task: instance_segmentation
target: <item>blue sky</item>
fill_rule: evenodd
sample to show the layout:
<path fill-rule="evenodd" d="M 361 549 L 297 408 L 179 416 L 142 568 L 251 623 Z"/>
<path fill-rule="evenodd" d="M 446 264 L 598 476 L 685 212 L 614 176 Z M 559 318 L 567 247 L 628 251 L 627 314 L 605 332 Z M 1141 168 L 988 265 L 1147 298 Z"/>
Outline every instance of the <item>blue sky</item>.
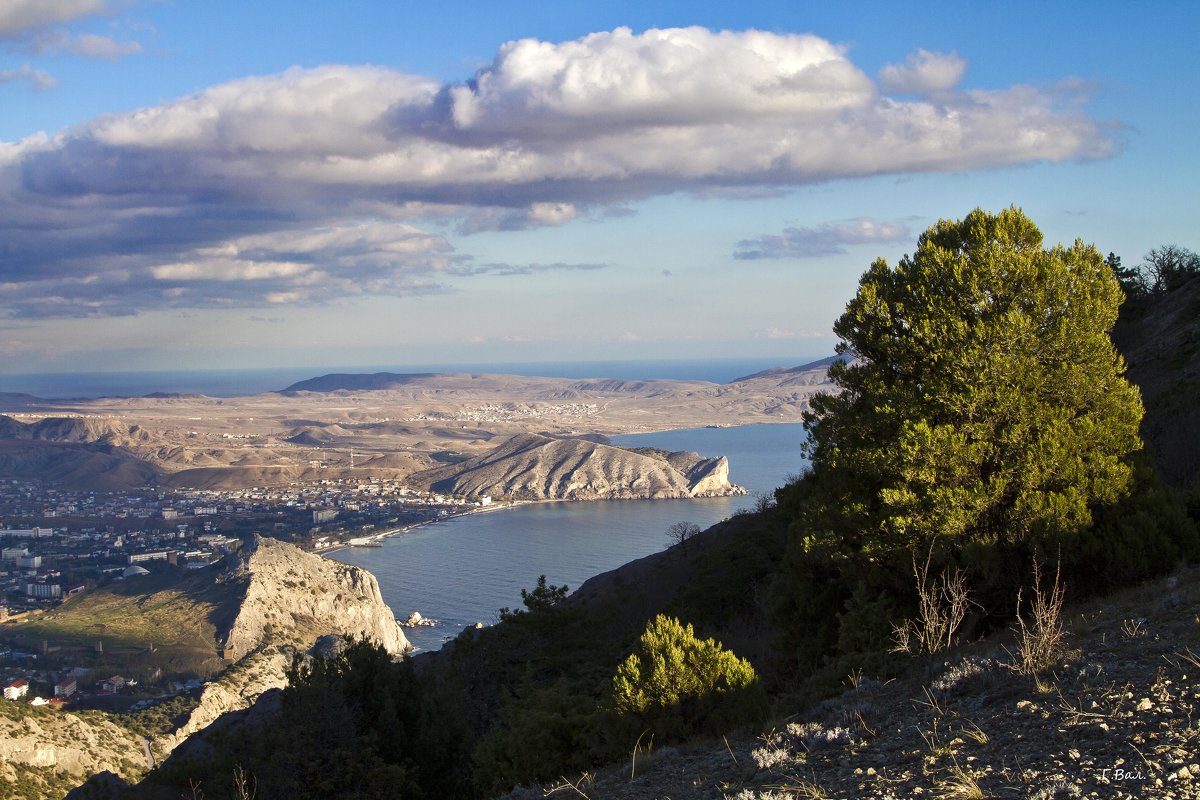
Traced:
<path fill-rule="evenodd" d="M 830 327 L 873 258 L 899 259 L 931 222 L 981 207 L 1021 206 L 1052 242 L 1081 238 L 1132 263 L 1165 242 L 1197 249 L 1198 3 L 631 3 L 170 2 L 166 0 L 0 0 L 0 372 L 740 357 L 796 362 L 833 351 Z"/>

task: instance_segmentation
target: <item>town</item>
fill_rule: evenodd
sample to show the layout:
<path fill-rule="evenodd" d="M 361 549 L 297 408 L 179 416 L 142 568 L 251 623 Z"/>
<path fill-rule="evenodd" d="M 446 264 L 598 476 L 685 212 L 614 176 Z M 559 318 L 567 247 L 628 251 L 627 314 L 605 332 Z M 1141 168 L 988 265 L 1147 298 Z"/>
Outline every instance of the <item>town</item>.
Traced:
<path fill-rule="evenodd" d="M 501 507 L 489 497 L 467 499 L 414 490 L 389 479 L 369 478 L 354 480 L 326 480 L 313 485 L 214 491 L 203 490 L 71 491 L 28 480 L 0 479 L 0 623 L 32 618 L 93 589 L 157 572 L 180 575 L 212 566 L 238 549 L 246 537 L 256 534 L 285 540 L 310 551 L 326 553 L 344 546 L 378 546 L 378 539 L 421 525 L 486 508 Z M 17 624 L 0 628 L 0 679 L 5 699 L 39 704 L 56 703 L 126 709 L 155 698 L 199 687 L 200 680 L 167 680 L 143 689 L 138 680 L 89 669 L 105 662 L 102 637 L 82 660 L 77 648 L 57 648 L 22 635 Z"/>

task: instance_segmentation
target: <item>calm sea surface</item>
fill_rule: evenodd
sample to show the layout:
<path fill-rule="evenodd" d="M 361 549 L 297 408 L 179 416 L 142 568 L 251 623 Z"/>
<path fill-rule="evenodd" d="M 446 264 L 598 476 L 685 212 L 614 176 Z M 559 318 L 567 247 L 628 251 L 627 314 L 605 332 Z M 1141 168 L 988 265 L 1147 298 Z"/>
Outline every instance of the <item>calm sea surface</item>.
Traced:
<path fill-rule="evenodd" d="M 370 570 L 379 580 L 383 597 L 399 618 L 406 618 L 414 609 L 429 618 L 440 620 L 442 626 L 405 631 L 413 643 L 420 649 L 435 649 L 469 625 L 495 622 L 499 607 L 521 607 L 520 589 L 532 587 L 543 573 L 550 583 L 577 588 L 585 579 L 665 548 L 667 529 L 673 522 L 686 521 L 706 527 L 732 515 L 736 510 L 753 506 L 756 493 L 769 493 L 804 466 L 799 452 L 804 433 L 799 423 L 685 430 L 615 437 L 613 442 L 627 446 L 648 446 L 729 456 L 731 480 L 752 492 L 744 497 L 691 500 L 546 503 L 457 518 L 386 539 L 382 547 L 341 550 L 329 557 Z"/>

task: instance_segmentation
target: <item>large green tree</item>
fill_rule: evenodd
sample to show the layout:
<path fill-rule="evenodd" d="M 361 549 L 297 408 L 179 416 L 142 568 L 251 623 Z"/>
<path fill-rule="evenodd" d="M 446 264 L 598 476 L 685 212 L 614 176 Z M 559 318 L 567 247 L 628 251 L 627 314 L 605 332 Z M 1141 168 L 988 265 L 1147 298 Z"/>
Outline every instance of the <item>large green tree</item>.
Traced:
<path fill-rule="evenodd" d="M 1141 446 L 1137 431 L 1143 411 L 1138 391 L 1123 378 L 1124 364 L 1108 337 L 1123 296 L 1112 269 L 1092 245 L 1044 248 L 1042 232 L 1020 211 L 1013 207 L 995 214 L 976 209 L 960 221 L 941 221 L 920 236 L 916 251 L 893 267 L 878 259 L 861 278 L 857 294 L 835 325 L 844 359 L 829 371 L 840 392 L 816 396 L 806 419 L 811 470 L 799 524 L 812 541 L 824 540 L 867 550 L 913 545 L 1018 542 L 1040 529 L 1062 533 L 1088 526 L 1095 504 L 1113 502 L 1127 491 L 1132 476 L 1127 456 Z"/>

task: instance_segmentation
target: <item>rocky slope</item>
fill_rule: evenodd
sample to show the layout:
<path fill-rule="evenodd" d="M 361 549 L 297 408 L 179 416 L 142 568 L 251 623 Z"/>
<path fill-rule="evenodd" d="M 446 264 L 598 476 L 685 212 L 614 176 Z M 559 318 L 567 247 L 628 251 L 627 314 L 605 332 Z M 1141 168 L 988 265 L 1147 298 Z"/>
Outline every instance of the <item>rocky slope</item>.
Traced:
<path fill-rule="evenodd" d="M 672 453 L 651 449 L 627 449 L 579 439 L 554 439 L 534 434 L 524 434 L 513 437 L 489 453 L 455 464 L 411 475 L 410 483 L 436 491 L 471 497 L 486 495 L 528 500 L 657 499 L 728 495 L 740 491 L 728 481 L 728 461 L 724 457 L 704 458 L 694 453 Z"/>
<path fill-rule="evenodd" d="M 62 774 L 78 783 L 88 776 L 103 771 L 121 774 L 131 779 L 138 777 L 151 767 L 145 743 L 141 737 L 95 714 L 85 717 L 46 708 L 32 708 L 24 704 L 0 700 L 0 792 L 0 796 L 8 796 L 21 779 L 28 784 L 43 786 L 47 797 L 63 795 L 61 791 L 55 792 L 56 779 Z"/>
<path fill-rule="evenodd" d="M 716 800 L 783 800 L 794 797 L 887 800 L 916 797 L 1065 799 L 1070 798 L 1197 798 L 1200 794 L 1200 617 L 1200 569 L 1191 568 L 1166 579 L 1069 609 L 1066 649 L 1057 665 L 1034 680 L 1011 669 L 1016 644 L 1010 634 L 973 645 L 928 668 L 917 664 L 907 678 L 882 684 L 862 675 L 848 676 L 846 693 L 754 732 L 684 747 L 655 749 L 607 769 L 509 793 L 506 800 L 578 796 L 622 800 L 680 797 Z"/>
<path fill-rule="evenodd" d="M 213 586 L 195 591 L 216 592 L 229 601 L 221 609 L 205 603 L 194 606 L 216 628 L 212 648 L 234 662 L 218 679 L 205 684 L 198 704 L 176 730 L 157 737 L 152 744 L 154 757 L 163 758 L 195 732 L 206 727 L 226 713 L 247 708 L 268 691 L 283 687 L 293 654 L 311 648 L 322 636 L 344 635 L 375 640 L 396 656 L 410 649 L 402 629 L 381 597 L 375 577 L 362 569 L 324 559 L 277 540 L 255 537 L 213 575 Z M 67 711 L 41 715 L 21 704 L 22 715 L 0 714 L 0 750 L 6 764 L 22 764 L 39 768 L 53 767 L 80 779 L 107 769 L 130 781 L 149 768 L 145 743 L 96 712 L 80 716 Z M 163 604 L 157 592 L 139 599 L 148 607 Z M 0 769 L 0 778 L 14 779 L 15 769 Z"/>
<path fill-rule="evenodd" d="M 238 660 L 219 680 L 206 684 L 199 703 L 179 730 L 156 741 L 156 753 L 168 754 L 191 734 L 206 727 L 223 714 L 249 707 L 264 692 L 285 686 L 285 672 L 295 651 L 310 648 L 321 636 L 332 634 L 371 639 L 396 656 L 411 648 L 390 608 L 383 602 L 376 578 L 365 570 L 315 556 L 278 540 L 256 536 L 216 578 L 242 597 L 232 622 L 218 630 L 218 647 L 225 657 Z"/>

